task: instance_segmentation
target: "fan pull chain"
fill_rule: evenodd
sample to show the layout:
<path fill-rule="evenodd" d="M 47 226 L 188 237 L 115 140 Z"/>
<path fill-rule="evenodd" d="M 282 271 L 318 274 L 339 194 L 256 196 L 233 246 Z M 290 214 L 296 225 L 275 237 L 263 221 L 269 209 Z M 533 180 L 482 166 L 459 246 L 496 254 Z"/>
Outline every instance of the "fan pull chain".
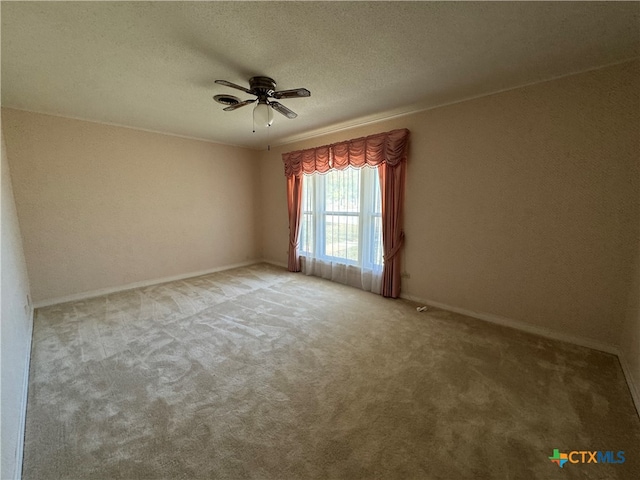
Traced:
<path fill-rule="evenodd" d="M 270 130 L 272 125 L 269 123 L 267 126 L 267 151 L 270 151 Z"/>

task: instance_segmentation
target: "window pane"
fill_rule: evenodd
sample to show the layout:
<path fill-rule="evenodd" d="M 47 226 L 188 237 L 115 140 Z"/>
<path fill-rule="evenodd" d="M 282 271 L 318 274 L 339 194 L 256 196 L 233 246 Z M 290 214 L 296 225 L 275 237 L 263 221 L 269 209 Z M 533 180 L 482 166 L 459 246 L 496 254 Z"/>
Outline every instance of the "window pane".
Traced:
<path fill-rule="evenodd" d="M 370 260 L 373 265 L 382 266 L 383 264 L 382 236 L 382 224 L 380 216 L 372 216 L 372 232 L 371 239 L 372 237 L 371 254 L 371 258 Z"/>
<path fill-rule="evenodd" d="M 299 241 L 300 249 L 300 253 L 309 254 L 313 254 L 314 250 L 315 229 L 314 214 L 315 207 L 314 204 L 314 194 L 315 176 L 305 174 L 303 178 L 302 187 L 302 210 L 300 228 L 300 236 Z"/>
<path fill-rule="evenodd" d="M 325 217 L 325 255 L 339 258 L 358 263 L 359 258 L 359 220 L 358 216 L 338 215 L 327 214 Z"/>
<path fill-rule="evenodd" d="M 305 175 L 303 183 L 300 243 L 300 250 L 304 255 L 317 256 L 326 260 L 358 265 L 368 268 L 382 267 L 383 260 L 379 179 L 376 169 L 367 168 L 357 169 L 348 168 L 340 171 L 334 170 L 324 174 Z"/>
<path fill-rule="evenodd" d="M 310 254 L 314 252 L 314 239 L 315 235 L 314 228 L 314 218 L 313 214 L 307 213 L 303 213 L 301 220 L 300 245 L 300 249 L 302 253 Z"/>
<path fill-rule="evenodd" d="M 356 213 L 360 211 L 360 171 L 352 168 L 348 168 L 342 171 L 333 170 L 326 174 L 325 179 L 325 207 L 327 212 L 351 212 Z"/>
<path fill-rule="evenodd" d="M 373 199 L 372 212 L 377 214 L 381 214 L 381 203 L 380 182 L 379 177 L 377 169 L 372 171 L 373 175 L 372 182 L 373 196 L 372 194 Z"/>
<path fill-rule="evenodd" d="M 314 176 L 308 175 L 304 175 L 302 184 L 303 188 L 302 195 L 302 212 L 312 212 L 314 209 L 313 201 L 314 199 L 314 186 L 315 180 Z"/>

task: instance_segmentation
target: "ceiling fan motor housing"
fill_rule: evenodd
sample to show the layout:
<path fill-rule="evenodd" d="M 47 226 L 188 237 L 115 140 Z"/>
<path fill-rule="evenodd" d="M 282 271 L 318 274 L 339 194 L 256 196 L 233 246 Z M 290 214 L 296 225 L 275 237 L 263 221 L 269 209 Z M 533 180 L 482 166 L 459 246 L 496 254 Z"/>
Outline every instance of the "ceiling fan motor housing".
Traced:
<path fill-rule="evenodd" d="M 250 85 L 250 90 L 255 91 L 258 96 L 264 95 L 268 96 L 276 91 L 276 82 L 272 78 L 263 76 L 254 76 L 256 77 L 251 77 L 249 81 Z"/>

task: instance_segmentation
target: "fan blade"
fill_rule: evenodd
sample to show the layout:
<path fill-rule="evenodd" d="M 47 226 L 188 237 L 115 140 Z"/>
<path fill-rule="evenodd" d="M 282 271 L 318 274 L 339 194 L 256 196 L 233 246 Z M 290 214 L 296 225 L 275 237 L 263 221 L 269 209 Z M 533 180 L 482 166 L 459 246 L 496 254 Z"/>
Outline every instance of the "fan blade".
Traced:
<path fill-rule="evenodd" d="M 299 89 L 294 89 L 278 91 L 274 92 L 271 96 L 274 98 L 279 99 L 298 98 L 303 97 L 310 97 L 311 94 L 310 91 L 304 88 L 297 88 Z"/>
<path fill-rule="evenodd" d="M 250 94 L 254 94 L 250 90 L 246 88 L 233 83 L 229 82 L 225 80 L 215 80 L 215 83 L 233 88 L 243 91 Z"/>
<path fill-rule="evenodd" d="M 223 111 L 232 111 L 236 109 L 249 104 L 253 103 L 258 99 L 254 99 L 252 100 L 248 100 L 232 105 L 229 106 L 223 109 Z"/>
<path fill-rule="evenodd" d="M 275 110 L 290 119 L 293 119 L 297 117 L 297 114 L 280 103 L 278 102 L 272 101 L 274 102 L 269 102 L 269 105 Z"/>

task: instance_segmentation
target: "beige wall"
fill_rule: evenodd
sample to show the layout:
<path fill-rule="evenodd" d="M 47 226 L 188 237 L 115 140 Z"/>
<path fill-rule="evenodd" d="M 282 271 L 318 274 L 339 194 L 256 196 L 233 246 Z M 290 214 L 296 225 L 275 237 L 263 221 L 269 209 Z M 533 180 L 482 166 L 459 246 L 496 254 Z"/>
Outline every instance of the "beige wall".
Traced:
<path fill-rule="evenodd" d="M 26 379 L 28 374 L 32 324 L 32 310 L 28 300 L 29 286 L 20 230 L 14 199 L 10 174 L 5 147 L 4 135 L 2 136 L 1 191 L 1 245 L 0 268 L 1 272 L 0 289 L 1 315 L 0 319 L 1 355 L 1 397 L 0 402 L 1 442 L 2 447 L 0 479 L 20 478 L 21 464 L 27 389 Z"/>
<path fill-rule="evenodd" d="M 257 179 L 255 151 L 165 135 L 3 108 L 2 114 L 18 212 L 24 238 L 24 247 L 34 302 L 140 282 L 203 271 L 256 259 L 260 256 L 255 227 Z"/>
<path fill-rule="evenodd" d="M 632 276 L 631 260 L 635 254 L 638 231 L 638 144 L 640 67 L 636 61 L 451 105 L 261 152 L 263 257 L 285 264 L 287 247 L 287 213 L 281 153 L 398 128 L 410 128 L 412 137 L 406 196 L 406 230 L 405 269 L 412 277 L 403 283 L 403 294 L 487 315 L 508 318 L 548 331 L 610 345 L 618 345 Z"/>
<path fill-rule="evenodd" d="M 630 379 L 630 386 L 639 414 L 640 412 L 640 239 L 638 239 L 636 254 L 634 261 L 634 272 L 633 281 L 630 287 L 629 292 L 627 314 L 621 329 L 620 334 L 621 339 L 620 346 L 623 355 L 621 360 L 625 368 L 625 372 Z M 640 144 L 638 150 L 640 152 Z M 638 167 L 640 171 L 640 163 Z"/>

